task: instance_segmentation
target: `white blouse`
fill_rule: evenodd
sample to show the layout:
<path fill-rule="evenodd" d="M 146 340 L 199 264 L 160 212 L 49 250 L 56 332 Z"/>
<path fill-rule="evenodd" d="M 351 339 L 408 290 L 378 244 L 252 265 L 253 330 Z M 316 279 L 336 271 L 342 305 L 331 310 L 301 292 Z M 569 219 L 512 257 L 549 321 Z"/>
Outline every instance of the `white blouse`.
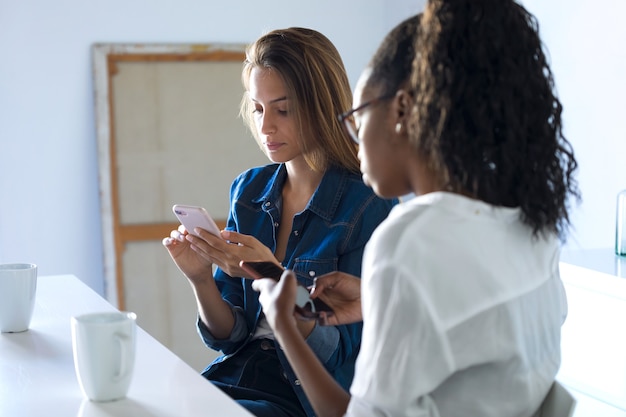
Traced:
<path fill-rule="evenodd" d="M 567 313 L 565 294 L 559 275 L 559 244 L 555 236 L 533 238 L 531 229 L 520 221 L 520 209 L 496 207 L 452 193 L 438 192 L 417 197 L 395 207 L 371 238 L 364 255 L 362 277 L 363 336 L 347 416 L 401 416 L 484 417 L 531 416 L 536 412 L 554 379 L 560 364 L 560 329 Z"/>

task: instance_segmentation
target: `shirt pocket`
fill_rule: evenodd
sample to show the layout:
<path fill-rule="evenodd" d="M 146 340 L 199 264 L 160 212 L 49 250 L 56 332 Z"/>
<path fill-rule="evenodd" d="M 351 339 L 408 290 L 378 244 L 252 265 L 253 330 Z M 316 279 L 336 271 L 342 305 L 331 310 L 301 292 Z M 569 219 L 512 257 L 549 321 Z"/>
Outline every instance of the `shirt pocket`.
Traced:
<path fill-rule="evenodd" d="M 337 265 L 338 261 L 337 258 L 327 259 L 311 259 L 299 258 L 296 259 L 292 268 L 296 274 L 298 281 L 308 287 L 314 284 L 314 278 L 337 270 Z"/>

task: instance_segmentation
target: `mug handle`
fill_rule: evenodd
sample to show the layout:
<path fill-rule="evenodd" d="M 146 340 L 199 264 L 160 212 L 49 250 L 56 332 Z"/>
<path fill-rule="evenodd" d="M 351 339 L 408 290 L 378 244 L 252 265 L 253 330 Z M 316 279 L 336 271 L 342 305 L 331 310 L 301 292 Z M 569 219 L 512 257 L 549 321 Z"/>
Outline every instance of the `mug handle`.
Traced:
<path fill-rule="evenodd" d="M 128 340 L 130 339 L 127 334 L 119 333 L 114 334 L 114 338 L 119 348 L 120 355 L 119 358 L 119 366 L 117 371 L 114 375 L 114 380 L 118 381 L 124 378 L 128 373 L 130 369 L 129 358 L 129 345 Z"/>

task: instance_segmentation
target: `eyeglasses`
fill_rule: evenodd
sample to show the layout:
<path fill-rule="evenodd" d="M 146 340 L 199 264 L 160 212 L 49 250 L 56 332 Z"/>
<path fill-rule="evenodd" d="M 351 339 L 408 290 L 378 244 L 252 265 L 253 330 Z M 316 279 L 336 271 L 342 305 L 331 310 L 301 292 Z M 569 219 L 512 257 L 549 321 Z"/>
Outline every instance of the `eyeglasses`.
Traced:
<path fill-rule="evenodd" d="M 354 113 L 362 110 L 367 107 L 378 103 L 382 101 L 390 99 L 394 97 L 396 93 L 391 93 L 373 99 L 362 104 L 361 105 L 346 112 L 338 115 L 338 119 L 344 126 L 351 139 L 357 144 L 359 144 L 360 140 L 358 136 L 358 130 L 355 122 Z"/>

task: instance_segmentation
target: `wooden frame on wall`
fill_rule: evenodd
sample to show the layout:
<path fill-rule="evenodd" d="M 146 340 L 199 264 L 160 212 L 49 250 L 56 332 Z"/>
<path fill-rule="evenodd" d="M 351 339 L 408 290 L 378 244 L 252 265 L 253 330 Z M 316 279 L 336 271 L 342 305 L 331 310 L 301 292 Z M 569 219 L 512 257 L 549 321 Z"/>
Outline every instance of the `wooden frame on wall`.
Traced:
<path fill-rule="evenodd" d="M 220 202 L 221 206 L 209 208 L 220 228 L 224 227 L 227 214 L 228 184 L 243 168 L 263 164 L 266 160 L 257 147 L 248 145 L 249 154 L 241 157 L 241 146 L 234 141 L 250 141 L 251 136 L 238 117 L 238 104 L 241 99 L 243 88 L 240 81 L 241 65 L 245 57 L 245 44 L 96 44 L 92 47 L 94 71 L 96 124 L 99 160 L 99 175 L 105 275 L 105 295 L 110 302 L 122 309 L 126 308 L 122 259 L 126 245 L 130 242 L 161 240 L 179 225 L 170 211 L 172 202 L 185 204 L 210 205 L 214 200 Z M 137 123 L 131 116 L 130 139 L 126 145 L 120 146 L 118 134 L 120 119 L 127 115 L 129 109 L 145 106 L 134 103 L 121 105 L 117 100 L 114 80 L 123 65 L 139 64 L 149 66 L 161 63 L 169 63 L 175 68 L 184 68 L 179 64 L 192 63 L 203 63 L 211 66 L 195 72 L 205 74 L 211 70 L 213 75 L 196 82 L 204 88 L 229 89 L 219 95 L 209 97 L 207 101 L 218 106 L 226 99 L 230 100 L 227 113 L 233 117 L 216 116 L 216 120 L 206 121 L 214 111 L 210 109 L 188 119 L 192 121 L 197 120 L 202 122 L 201 131 L 209 130 L 214 125 L 219 125 L 218 130 L 208 133 L 181 147 L 186 147 L 191 156 L 176 156 L 175 163 L 185 166 L 185 158 L 192 158 L 195 145 L 206 145 L 208 135 L 215 141 L 204 154 L 219 154 L 206 156 L 206 164 L 201 161 L 195 161 L 196 170 L 191 175 L 195 183 L 187 187 L 193 189 L 199 188 L 197 184 L 216 183 L 221 197 L 212 199 L 212 192 L 204 192 L 210 199 L 205 201 L 200 197 L 191 200 L 190 192 L 178 192 L 180 187 L 169 185 L 173 191 L 167 191 L 154 206 L 158 206 L 157 215 L 147 221 L 133 219 L 126 221 L 122 213 L 128 205 L 121 197 L 124 187 L 136 187 L 126 195 L 138 195 L 138 200 L 153 195 L 138 181 L 137 185 L 128 186 L 138 175 L 123 174 L 122 159 L 135 159 L 149 170 L 153 163 L 136 154 L 120 157 L 120 147 L 134 147 L 135 135 L 140 138 L 147 134 L 137 132 Z M 175 130 L 169 139 L 158 139 L 166 142 L 182 142 L 176 131 L 187 141 L 190 135 L 184 131 L 189 123 L 181 122 L 177 128 L 159 127 L 159 133 L 152 136 L 162 136 L 162 131 Z M 221 162 L 214 173 L 195 174 L 199 169 Z M 159 91 L 146 102 L 148 107 L 162 99 Z M 138 76 L 139 84 L 153 85 L 150 77 Z M 160 114 L 153 118 L 154 124 L 159 124 L 170 116 Z M 199 110 L 195 105 L 189 110 L 181 110 L 182 117 Z M 233 157 L 228 155 L 230 141 L 236 153 L 236 164 Z M 168 182 L 175 175 L 172 170 L 163 175 Z M 162 151 L 156 158 L 168 159 Z M 151 174 L 147 173 L 138 176 L 149 178 Z M 207 83 L 215 83 L 214 87 L 206 87 Z M 123 106 L 125 110 L 121 111 L 115 107 Z"/>

